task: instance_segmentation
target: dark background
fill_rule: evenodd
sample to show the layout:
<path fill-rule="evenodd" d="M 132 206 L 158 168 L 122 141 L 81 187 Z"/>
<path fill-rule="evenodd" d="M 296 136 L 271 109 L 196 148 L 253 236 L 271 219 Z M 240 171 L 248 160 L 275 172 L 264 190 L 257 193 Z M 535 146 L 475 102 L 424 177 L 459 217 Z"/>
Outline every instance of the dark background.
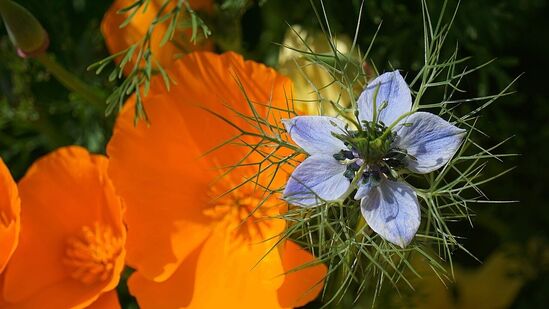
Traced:
<path fill-rule="evenodd" d="M 481 187 L 493 200 L 520 200 L 514 204 L 482 204 L 475 208 L 474 229 L 464 223 L 452 225 L 456 234 L 464 236 L 463 244 L 482 261 L 501 248 L 513 246 L 523 253 L 518 257 L 529 273 L 517 296 L 509 306 L 513 308 L 545 308 L 549 302 L 548 249 L 549 209 L 547 187 L 549 168 L 549 92 L 548 77 L 549 35 L 548 0 L 473 1 L 463 0 L 448 40 L 448 53 L 459 42 L 461 56 L 473 56 L 468 66 L 473 67 L 495 58 L 495 62 L 478 72 L 471 74 L 462 85 L 469 97 L 498 93 L 516 77 L 524 73 L 512 87 L 514 95 L 503 97 L 483 112 L 479 127 L 490 137 L 479 138 L 482 145 L 491 145 L 512 136 L 501 148 L 499 153 L 517 153 L 521 156 L 506 159 L 503 163 L 494 162 L 487 167 L 486 174 L 494 174 L 516 165 L 511 173 Z M 102 109 L 91 106 L 66 90 L 35 61 L 19 59 L 0 25 L 0 154 L 16 178 L 20 178 L 35 159 L 62 145 L 80 144 L 95 152 L 103 152 L 110 135 L 114 116 L 105 117 Z M 51 42 L 49 50 L 64 65 L 88 83 L 109 92 L 115 85 L 107 81 L 107 75 L 98 75 L 85 70 L 88 65 L 108 55 L 99 30 L 100 21 L 111 1 L 81 0 L 27 0 L 18 2 L 33 12 L 50 34 Z M 245 10 L 241 4 L 247 1 L 223 1 L 233 24 L 218 28 L 212 20 L 213 38 L 232 35 L 223 31 L 242 31 L 242 39 L 231 44 L 247 57 L 276 67 L 279 47 L 289 24 L 298 24 L 318 32 L 319 23 L 313 12 L 309 1 L 271 0 L 247 3 Z M 372 60 L 380 69 L 388 69 L 391 65 L 407 71 L 418 71 L 423 57 L 423 25 L 420 1 L 375 0 L 365 2 L 359 41 L 361 48 L 366 50 L 379 23 L 384 21 L 371 54 Z M 354 36 L 360 4 L 358 0 L 344 1 L 326 0 L 325 4 L 332 31 Z M 483 266 L 465 253 L 456 252 L 455 263 L 473 271 Z M 428 1 L 430 10 L 436 16 L 442 1 Z M 455 1 L 449 1 L 449 14 L 455 6 Z M 129 298 L 123 298 L 122 303 L 129 302 Z M 313 1 L 318 8 L 319 1 Z"/>

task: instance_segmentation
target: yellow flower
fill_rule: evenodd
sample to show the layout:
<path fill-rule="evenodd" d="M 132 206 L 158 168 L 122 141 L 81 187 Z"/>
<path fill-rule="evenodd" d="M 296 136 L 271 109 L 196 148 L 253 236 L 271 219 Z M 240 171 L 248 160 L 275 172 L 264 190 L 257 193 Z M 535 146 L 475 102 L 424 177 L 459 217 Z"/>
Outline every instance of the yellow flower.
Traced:
<path fill-rule="evenodd" d="M 298 25 L 294 25 L 286 33 L 279 54 L 279 69 L 281 73 L 286 75 L 294 82 L 294 99 L 296 106 L 303 114 L 316 115 L 320 114 L 333 116 L 338 115 L 331 102 L 338 104 L 343 108 L 349 108 L 351 99 L 348 88 L 340 82 L 334 72 L 330 72 L 325 66 L 314 62 L 314 56 L 308 56 L 295 50 L 326 55 L 327 57 L 318 56 L 328 62 L 333 53 L 330 43 L 322 32 L 310 32 Z M 333 43 L 340 54 L 350 61 L 354 61 L 356 65 L 360 65 L 361 60 L 356 49 L 351 52 L 352 42 L 348 36 L 342 35 L 336 38 Z M 358 74 L 358 67 L 348 68 L 353 71 Z"/>
<path fill-rule="evenodd" d="M 481 308 L 486 309 L 507 308 L 515 299 L 524 283 L 528 280 L 531 272 L 529 265 L 525 265 L 525 261 L 516 257 L 524 254 L 517 247 L 500 249 L 491 254 L 483 264 L 475 269 L 468 269 L 458 265 L 454 265 L 454 281 L 444 284 L 440 280 L 431 269 L 426 267 L 427 263 L 419 258 L 413 258 L 413 266 L 423 278 L 415 278 L 411 281 L 415 290 L 406 297 L 399 297 L 395 300 L 402 305 L 406 304 L 415 308 L 439 308 L 472 309 Z M 446 271 L 450 271 L 449 266 Z"/>

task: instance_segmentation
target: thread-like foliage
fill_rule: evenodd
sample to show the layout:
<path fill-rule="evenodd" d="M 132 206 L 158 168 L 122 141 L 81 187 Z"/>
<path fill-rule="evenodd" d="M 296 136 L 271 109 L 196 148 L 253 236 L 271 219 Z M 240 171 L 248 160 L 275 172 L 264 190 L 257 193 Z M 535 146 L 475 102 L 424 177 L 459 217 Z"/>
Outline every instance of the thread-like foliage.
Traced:
<path fill-rule="evenodd" d="M 511 202 L 490 200 L 483 192 L 480 186 L 508 173 L 510 168 L 496 175 L 484 175 L 484 168 L 493 160 L 500 160 L 514 154 L 499 154 L 498 149 L 506 140 L 486 149 L 475 142 L 475 136 L 482 135 L 482 129 L 477 126 L 478 115 L 487 107 L 499 98 L 508 94 L 512 83 L 500 92 L 493 95 L 463 99 L 455 99 L 456 93 L 463 94 L 459 84 L 470 74 L 491 63 L 471 68 L 467 67 L 468 58 L 459 58 L 457 46 L 448 58 L 442 58 L 447 36 L 458 11 L 457 6 L 449 16 L 446 2 L 435 21 L 426 2 L 421 1 L 424 23 L 424 64 L 415 74 L 408 72 L 407 76 L 414 98 L 412 112 L 424 110 L 434 113 L 454 124 L 468 130 L 463 143 L 457 154 L 440 170 L 424 175 L 400 174 L 402 178 L 415 187 L 421 205 L 422 223 L 414 241 L 404 249 L 387 242 L 373 232 L 363 220 L 360 210 L 360 202 L 350 198 L 340 201 L 326 201 L 319 207 L 305 208 L 289 206 L 288 211 L 280 216 L 289 223 L 284 236 L 311 250 L 318 259 L 315 263 L 323 262 L 329 267 L 323 297 L 324 306 L 348 302 L 348 295 L 352 295 L 350 302 L 355 302 L 367 295 L 373 303 L 385 283 L 398 289 L 404 285 L 413 289 L 409 276 L 420 276 L 409 261 L 412 256 L 421 258 L 441 280 L 446 281 L 453 278 L 452 255 L 455 250 L 462 250 L 472 255 L 460 242 L 460 237 L 452 232 L 449 223 L 459 221 L 472 224 L 473 206 L 477 204 Z M 290 118 L 298 114 L 295 106 L 299 104 L 315 105 L 322 116 L 326 101 L 339 116 L 354 124 L 357 105 L 358 89 L 363 89 L 371 78 L 364 69 L 367 62 L 377 72 L 377 66 L 370 61 L 369 54 L 375 47 L 374 40 L 358 61 L 350 55 L 357 49 L 356 40 L 361 27 L 359 22 L 350 54 L 344 54 L 337 50 L 334 35 L 330 27 L 323 3 L 318 7 L 311 1 L 312 6 L 322 26 L 322 30 L 331 47 L 331 53 L 315 53 L 305 39 L 300 37 L 303 48 L 288 47 L 308 61 L 302 66 L 296 63 L 302 74 L 310 79 L 311 91 L 317 94 L 318 101 L 304 101 L 288 96 L 286 110 L 276 110 Z M 266 172 L 274 179 L 277 172 L 289 172 L 302 161 L 304 152 L 290 141 L 282 125 L 277 123 L 273 124 L 258 116 L 256 109 L 257 104 L 269 106 L 269 102 L 249 102 L 252 116 L 240 114 L 251 126 L 253 130 L 244 131 L 227 119 L 222 118 L 241 132 L 226 142 L 249 148 L 248 155 L 226 172 L 245 163 L 257 166 L 257 174 L 241 183 L 253 182 Z M 305 66 L 317 66 L 329 74 L 333 80 L 329 84 L 338 84 L 351 102 L 347 105 L 331 98 L 325 98 L 313 82 L 314 76 L 306 76 Z M 440 102 L 424 102 L 424 95 L 431 90 L 441 94 Z M 264 187 L 269 196 L 280 194 L 284 188 Z M 248 163 L 252 154 L 260 154 L 262 159 L 254 163 Z M 460 115 L 462 105 L 468 105 L 469 112 Z M 444 266 L 447 262 L 450 266 L 450 274 Z"/>
<path fill-rule="evenodd" d="M 87 70 L 94 70 L 98 75 L 116 58 L 122 59 L 109 74 L 109 81 L 122 80 L 121 84 L 116 86 L 107 100 L 106 116 L 120 109 L 128 97 L 134 94 L 136 99 L 135 112 L 135 118 L 147 120 L 146 112 L 143 106 L 143 99 L 148 93 L 152 76 L 156 74 L 161 75 L 168 90 L 172 81 L 166 71 L 155 57 L 151 44 L 152 35 L 158 25 L 164 23 L 168 24 L 166 32 L 162 36 L 160 47 L 172 40 L 177 29 L 181 27 L 182 14 L 186 16 L 190 23 L 187 27 L 193 30 L 189 40 L 195 44 L 200 37 L 207 38 L 211 33 L 208 27 L 192 8 L 187 0 L 179 0 L 175 1 L 165 0 L 157 11 L 155 16 L 148 27 L 145 35 L 136 42 L 132 44 L 125 49 L 115 53 L 89 66 Z M 133 4 L 121 9 L 118 13 L 127 13 L 129 17 L 119 26 L 122 28 L 128 25 L 137 13 L 147 11 L 151 0 L 136 0 Z M 124 75 L 126 66 L 131 66 L 126 76 Z M 170 6 L 171 2 L 175 4 Z"/>

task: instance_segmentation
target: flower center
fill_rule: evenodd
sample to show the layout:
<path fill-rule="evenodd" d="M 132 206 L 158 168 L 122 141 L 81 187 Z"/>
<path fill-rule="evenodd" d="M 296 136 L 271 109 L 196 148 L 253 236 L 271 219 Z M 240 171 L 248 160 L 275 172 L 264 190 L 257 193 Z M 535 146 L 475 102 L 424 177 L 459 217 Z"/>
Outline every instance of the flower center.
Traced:
<path fill-rule="evenodd" d="M 213 187 L 211 192 L 212 200 L 212 207 L 204 211 L 205 215 L 217 221 L 220 226 L 230 232 L 235 240 L 260 241 L 266 238 L 280 222 L 280 220 L 272 218 L 279 214 L 277 202 L 280 202 L 273 197 L 269 198 L 260 187 L 256 187 L 252 184 L 246 184 L 230 192 L 218 190 L 219 186 Z"/>
<path fill-rule="evenodd" d="M 334 134 L 348 147 L 333 155 L 336 160 L 347 166 L 344 176 L 351 182 L 364 164 L 361 177 L 364 182 L 369 181 L 379 181 L 383 173 L 388 179 L 395 179 L 399 176 L 397 170 L 406 166 L 405 159 L 407 156 L 406 150 L 401 149 L 391 146 L 396 137 L 396 133 L 391 133 L 387 137 L 382 139 L 383 134 L 387 128 L 381 123 L 376 123 L 364 121 L 362 130 L 356 131 L 347 130 L 344 134 Z"/>
<path fill-rule="evenodd" d="M 122 251 L 123 244 L 123 240 L 115 235 L 110 227 L 96 222 L 93 227 L 83 226 L 78 235 L 67 238 L 65 256 L 63 260 L 64 264 L 71 269 L 71 277 L 85 284 L 92 284 L 106 280 L 112 275 L 115 265 L 116 259 Z"/>

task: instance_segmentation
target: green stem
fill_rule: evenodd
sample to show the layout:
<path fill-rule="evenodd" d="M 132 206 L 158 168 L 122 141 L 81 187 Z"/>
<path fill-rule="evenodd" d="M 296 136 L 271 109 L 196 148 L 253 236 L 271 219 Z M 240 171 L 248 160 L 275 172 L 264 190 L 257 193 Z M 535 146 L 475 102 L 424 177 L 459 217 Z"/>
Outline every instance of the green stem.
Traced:
<path fill-rule="evenodd" d="M 373 100 L 373 118 L 372 116 L 373 123 L 377 123 L 377 99 L 379 91 L 381 84 L 382 83 L 379 83 L 374 91 Z"/>
<path fill-rule="evenodd" d="M 348 279 L 348 275 L 352 270 L 353 259 L 357 258 L 358 251 L 357 248 L 362 241 L 364 237 L 364 233 L 363 231 L 366 225 L 365 219 L 361 216 L 360 216 L 354 230 L 355 234 L 355 242 L 351 248 L 346 252 L 345 257 L 345 262 L 341 266 L 341 267 L 338 271 L 338 277 L 336 283 L 331 290 L 335 291 L 332 293 L 338 293 L 341 286 L 345 285 Z M 345 304 L 341 302 L 336 303 L 336 308 L 344 308 Z M 338 298 L 342 296 L 343 295 L 338 295 Z M 340 301 L 344 301 L 342 297 Z"/>
<path fill-rule="evenodd" d="M 363 236 L 362 231 L 366 224 L 366 222 L 363 216 L 360 216 L 358 221 L 355 227 L 355 240 L 362 240 Z"/>
<path fill-rule="evenodd" d="M 406 113 L 402 115 L 396 120 L 388 127 L 387 128 L 381 136 L 376 139 L 378 139 L 383 141 L 391 132 L 394 127 L 403 119 L 415 113 L 417 111 L 413 110 L 411 111 Z"/>
<path fill-rule="evenodd" d="M 105 98 L 102 96 L 97 94 L 97 91 L 93 89 L 83 82 L 78 77 L 67 70 L 53 59 L 52 57 L 47 54 L 43 54 L 34 58 L 38 61 L 66 88 L 76 93 L 97 108 L 101 110 L 105 109 Z"/>
<path fill-rule="evenodd" d="M 360 125 L 358 121 L 356 121 L 351 117 L 348 116 L 343 112 L 338 113 L 344 118 L 353 124 L 357 129 L 360 133 L 363 130 L 361 125 Z"/>
<path fill-rule="evenodd" d="M 357 120 L 353 119 L 352 117 L 348 116 L 344 110 L 338 106 L 338 104 L 331 100 L 328 100 L 330 104 L 337 112 L 337 113 L 345 119 L 347 120 L 355 126 L 360 133 L 362 130 L 362 126 L 358 123 L 360 123 L 357 116 Z M 324 98 L 321 97 L 321 102 Z"/>

